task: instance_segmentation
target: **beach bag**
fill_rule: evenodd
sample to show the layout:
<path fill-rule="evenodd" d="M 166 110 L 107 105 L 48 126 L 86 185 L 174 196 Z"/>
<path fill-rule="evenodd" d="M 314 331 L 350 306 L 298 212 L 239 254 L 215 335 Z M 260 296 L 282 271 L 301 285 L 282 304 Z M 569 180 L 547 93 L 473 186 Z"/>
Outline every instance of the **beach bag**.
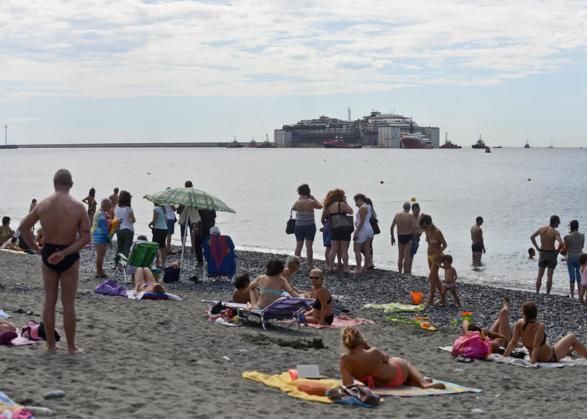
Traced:
<path fill-rule="evenodd" d="M 163 281 L 167 283 L 175 282 L 179 281 L 180 277 L 180 268 L 174 267 L 175 266 L 171 266 L 164 269 Z"/>
<path fill-rule="evenodd" d="M 331 214 L 330 216 L 331 228 L 333 232 L 344 233 L 351 234 L 354 230 L 354 224 L 352 215 L 348 215 L 340 212 L 340 201 L 339 203 L 338 214 Z"/>
<path fill-rule="evenodd" d="M 380 397 L 374 394 L 367 386 L 354 384 L 349 386 L 339 386 L 326 392 L 327 397 L 328 397 L 336 403 L 351 405 L 356 405 L 364 407 L 375 407 L 379 405 L 380 401 Z"/>
<path fill-rule="evenodd" d="M 454 341 L 451 353 L 455 357 L 461 356 L 472 359 L 486 359 L 491 352 L 491 341 L 485 340 L 480 332 L 474 331 L 476 332 L 468 332 L 464 335 L 460 336 Z"/>
<path fill-rule="evenodd" d="M 296 223 L 295 219 L 293 219 L 292 215 L 292 211 L 290 211 L 290 215 L 289 219 L 286 224 L 286 228 L 285 230 L 286 234 L 293 234 L 295 230 L 295 223 Z"/>
<path fill-rule="evenodd" d="M 380 234 L 381 232 L 381 231 L 379 227 L 377 218 L 373 217 L 371 217 L 370 222 L 371 225 L 373 230 L 374 235 Z"/>

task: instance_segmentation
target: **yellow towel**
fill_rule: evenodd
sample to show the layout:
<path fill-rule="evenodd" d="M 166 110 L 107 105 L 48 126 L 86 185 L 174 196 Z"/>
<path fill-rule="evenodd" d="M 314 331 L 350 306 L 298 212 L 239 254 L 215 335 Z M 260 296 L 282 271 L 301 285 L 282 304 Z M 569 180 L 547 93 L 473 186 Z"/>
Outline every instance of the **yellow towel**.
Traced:
<path fill-rule="evenodd" d="M 298 386 L 305 382 L 310 381 L 319 383 L 329 388 L 329 389 L 337 387 L 342 383 L 338 380 L 328 379 L 313 380 L 299 379 L 292 381 L 288 372 L 271 375 L 255 371 L 245 371 L 242 375 L 243 378 L 259 382 L 264 384 L 267 386 L 279 389 L 292 397 L 304 400 L 325 403 L 333 403 L 327 396 L 316 396 L 305 393 L 299 390 Z"/>

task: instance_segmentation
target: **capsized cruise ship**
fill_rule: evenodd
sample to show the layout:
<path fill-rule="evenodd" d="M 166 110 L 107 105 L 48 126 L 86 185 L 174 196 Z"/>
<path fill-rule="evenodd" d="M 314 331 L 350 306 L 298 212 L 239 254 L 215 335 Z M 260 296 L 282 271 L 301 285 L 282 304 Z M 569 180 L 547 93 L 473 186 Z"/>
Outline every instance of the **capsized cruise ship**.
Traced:
<path fill-rule="evenodd" d="M 419 126 L 412 118 L 393 113 L 383 113 L 374 110 L 368 115 L 353 121 L 321 116 L 315 119 L 302 120 L 293 125 L 285 125 L 280 129 L 276 129 L 274 133 L 274 143 L 281 147 L 323 147 L 325 143 L 329 143 L 336 139 L 343 141 L 347 144 L 360 146 L 373 147 L 399 148 L 409 144 L 408 148 L 439 148 L 439 127 Z M 411 141 L 416 137 L 420 141 Z M 419 143 L 423 147 L 418 147 Z"/>

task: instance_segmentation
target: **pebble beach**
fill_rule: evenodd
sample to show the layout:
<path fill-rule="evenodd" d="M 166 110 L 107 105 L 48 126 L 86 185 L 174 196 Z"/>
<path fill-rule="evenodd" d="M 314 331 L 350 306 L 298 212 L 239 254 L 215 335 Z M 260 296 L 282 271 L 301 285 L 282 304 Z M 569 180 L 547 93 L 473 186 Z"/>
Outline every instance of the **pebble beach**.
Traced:
<path fill-rule="evenodd" d="M 409 302 L 410 290 L 427 290 L 427 278 L 403 275 L 378 269 L 359 275 L 327 273 L 326 286 L 339 297 L 338 306 L 348 311 L 347 315 L 374 320 L 375 324 L 360 327 L 369 342 L 392 355 L 406 358 L 430 377 L 482 389 L 483 393 L 433 397 L 387 398 L 375 411 L 301 401 L 241 377 L 243 372 L 255 370 L 267 373 L 281 373 L 300 364 L 319 364 L 322 375 L 338 379 L 338 359 L 340 352 L 340 331 L 274 326 L 265 331 L 255 321 L 231 328 L 209 322 L 206 315 L 207 307 L 201 300 L 228 300 L 234 290 L 229 280 L 209 280 L 197 269 L 185 276 L 198 275 L 200 282 L 186 281 L 166 285 L 168 290 L 183 297 L 184 301 L 139 301 L 96 295 L 93 290 L 101 281 L 94 278 L 94 252 L 85 249 L 81 256 L 80 283 L 76 303 L 78 322 L 77 340 L 85 353 L 67 357 L 63 341 L 57 354 L 48 354 L 42 344 L 22 347 L 0 346 L 0 389 L 20 404 L 47 407 L 60 417 L 74 418 L 211 417 L 316 417 L 323 415 L 354 417 L 424 417 L 451 418 L 521 416 L 583 417 L 585 397 L 580 394 L 586 372 L 582 366 L 548 370 L 523 368 L 486 362 L 459 363 L 436 347 L 450 345 L 459 334 L 457 323 L 463 310 L 472 311 L 476 323 L 489 327 L 500 307 L 502 295 L 509 295 L 512 305 L 512 322 L 518 318 L 520 304 L 530 298 L 537 302 L 551 343 L 571 330 L 584 342 L 587 338 L 586 307 L 564 296 L 548 296 L 476 285 L 460 282 L 459 289 L 463 307 L 456 308 L 448 297 L 448 307 L 432 307 L 423 312 L 439 330 L 432 333 L 409 325 L 389 322 L 381 311 L 363 308 L 368 303 Z M 0 308 L 12 316 L 10 321 L 22 327 L 30 319 L 40 321 L 43 298 L 39 256 L 0 252 Z M 264 270 L 265 263 L 272 257 L 286 258 L 282 255 L 238 251 L 238 272 L 248 272 L 253 277 Z M 307 266 L 303 265 L 292 281 L 295 288 L 308 289 Z M 64 397 L 45 400 L 44 395 L 55 390 L 64 391 Z M 60 309 L 58 305 L 57 328 L 62 333 Z M 112 261 L 110 252 L 105 260 Z"/>

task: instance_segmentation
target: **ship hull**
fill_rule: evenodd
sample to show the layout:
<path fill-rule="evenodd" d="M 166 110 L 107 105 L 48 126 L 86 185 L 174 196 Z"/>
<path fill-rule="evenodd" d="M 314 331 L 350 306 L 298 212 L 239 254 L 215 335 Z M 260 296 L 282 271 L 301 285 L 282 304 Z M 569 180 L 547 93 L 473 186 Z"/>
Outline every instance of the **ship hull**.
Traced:
<path fill-rule="evenodd" d="M 405 137 L 400 140 L 400 144 L 401 148 L 406 149 L 431 149 L 433 148 L 431 144 L 424 141 L 418 138 L 415 138 Z"/>

